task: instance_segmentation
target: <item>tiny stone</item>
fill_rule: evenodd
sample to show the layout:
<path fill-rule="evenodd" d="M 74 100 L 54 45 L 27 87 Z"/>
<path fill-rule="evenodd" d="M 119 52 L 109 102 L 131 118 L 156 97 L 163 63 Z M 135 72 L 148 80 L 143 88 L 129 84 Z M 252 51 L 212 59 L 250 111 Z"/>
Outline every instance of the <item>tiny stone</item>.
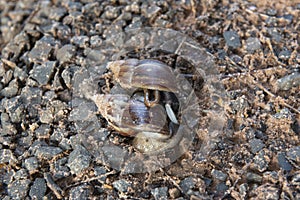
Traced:
<path fill-rule="evenodd" d="M 278 164 L 280 168 L 286 171 L 291 171 L 293 167 L 292 166 L 286 158 L 285 155 L 285 153 L 281 152 L 280 151 L 277 155 Z"/>
<path fill-rule="evenodd" d="M 279 53 L 278 57 L 283 60 L 288 60 L 289 59 L 291 55 L 291 51 L 288 50 L 284 50 L 280 52 Z"/>
<path fill-rule="evenodd" d="M 285 91 L 289 90 L 293 87 L 298 87 L 300 84 L 300 74 L 299 72 L 295 72 L 291 74 L 283 77 L 277 80 L 276 85 L 278 90 L 285 90 Z"/>
<path fill-rule="evenodd" d="M 293 147 L 288 150 L 286 154 L 287 154 L 287 158 L 288 158 L 293 161 L 299 164 L 300 164 L 300 146 L 295 146 L 297 147 Z"/>
<path fill-rule="evenodd" d="M 59 143 L 59 145 L 58 146 L 65 150 L 71 150 L 72 148 L 70 143 L 71 143 L 69 139 L 65 138 L 63 138 Z"/>
<path fill-rule="evenodd" d="M 53 166 L 54 166 L 52 171 L 51 172 L 53 176 L 54 179 L 58 179 L 65 178 L 71 175 L 69 168 L 66 166 L 68 159 L 67 157 L 62 157 L 64 158 L 59 159 L 56 161 L 55 161 Z"/>
<path fill-rule="evenodd" d="M 167 200 L 168 198 L 168 187 L 158 187 L 160 188 L 151 189 L 151 193 L 153 196 L 155 200 Z"/>
<path fill-rule="evenodd" d="M 284 108 L 282 109 L 281 109 L 279 113 L 274 114 L 273 116 L 278 119 L 286 119 L 291 120 L 293 119 L 293 115 L 288 108 Z"/>
<path fill-rule="evenodd" d="M 35 65 L 31 71 L 30 72 L 30 78 L 34 79 L 36 81 L 41 85 L 45 85 L 49 82 L 55 71 L 55 69 L 57 62 L 55 61 L 47 61 L 49 62 L 45 62 L 41 65 Z"/>
<path fill-rule="evenodd" d="M 239 55 L 233 54 L 235 55 L 230 56 L 231 60 L 237 64 L 242 64 L 243 60 Z"/>
<path fill-rule="evenodd" d="M 29 187 L 29 184 L 32 182 L 28 179 L 24 179 L 26 180 L 16 180 L 7 186 L 7 192 L 9 196 L 13 199 L 25 199 L 25 198 L 27 195 Z"/>
<path fill-rule="evenodd" d="M 17 80 L 15 79 L 13 80 L 9 83 L 8 87 L 3 88 L 0 92 L 0 97 L 2 96 L 10 98 L 16 96 L 18 92 L 19 87 L 18 84 Z"/>
<path fill-rule="evenodd" d="M 194 177 L 188 177 L 186 178 L 180 182 L 180 186 L 182 189 L 184 193 L 186 193 L 195 186 L 195 182 L 193 178 Z"/>
<path fill-rule="evenodd" d="M 270 160 L 268 156 L 264 154 L 266 153 L 264 152 L 266 151 L 262 150 L 260 151 L 259 151 L 257 155 L 254 158 L 254 167 L 257 168 L 258 171 L 261 172 L 265 171 L 268 167 L 269 160 Z"/>
<path fill-rule="evenodd" d="M 260 175 L 250 172 L 249 171 L 246 175 L 246 177 L 248 181 L 260 183 L 262 181 L 262 177 Z"/>
<path fill-rule="evenodd" d="M 227 174 L 226 174 L 221 171 L 213 169 L 211 173 L 214 178 L 222 181 L 225 181 L 227 177 Z"/>
<path fill-rule="evenodd" d="M 94 66 L 97 65 L 102 64 L 104 62 L 106 57 L 105 56 L 102 52 L 98 50 L 95 50 L 87 48 L 84 51 L 84 52 L 86 55 L 86 57 L 88 65 Z"/>
<path fill-rule="evenodd" d="M 141 9 L 143 15 L 147 18 L 155 17 L 160 12 L 161 8 L 155 5 L 150 6 L 150 8 L 148 5 L 144 7 L 143 6 L 142 11 Z"/>
<path fill-rule="evenodd" d="M 235 49 L 241 47 L 241 44 L 239 34 L 238 36 L 237 32 L 233 31 L 225 31 L 223 34 L 224 39 L 225 37 L 226 44 L 227 46 Z"/>
<path fill-rule="evenodd" d="M 223 194 L 228 190 L 228 186 L 223 182 L 222 182 L 218 184 L 217 183 L 216 189 L 219 194 Z"/>
<path fill-rule="evenodd" d="M 34 155 L 39 158 L 44 159 L 50 160 L 51 159 L 55 156 L 61 153 L 62 151 L 63 150 L 58 147 L 48 146 L 42 146 L 38 147 L 35 151 Z"/>
<path fill-rule="evenodd" d="M 53 122 L 53 117 L 52 113 L 50 109 L 45 109 L 47 110 L 41 110 L 39 111 L 40 115 L 40 120 L 42 123 L 49 124 Z"/>
<path fill-rule="evenodd" d="M 112 183 L 114 188 L 120 192 L 126 193 L 131 185 L 130 183 L 129 183 L 125 180 L 122 179 L 120 180 L 115 181 Z"/>
<path fill-rule="evenodd" d="M 285 19 L 290 23 L 293 21 L 294 17 L 292 14 L 284 14 L 286 15 L 281 16 Z"/>
<path fill-rule="evenodd" d="M 247 195 L 247 190 L 248 192 L 249 187 L 247 183 L 244 183 L 239 186 L 239 191 L 243 198 L 244 197 Z"/>
<path fill-rule="evenodd" d="M 26 170 L 22 168 L 23 169 L 18 170 L 14 175 L 14 178 L 17 180 L 26 179 L 28 176 L 27 170 Z"/>
<path fill-rule="evenodd" d="M 78 144 L 77 148 L 70 153 L 68 161 L 68 165 L 70 169 L 72 174 L 78 174 L 85 169 L 90 166 L 91 157 L 88 151 L 83 147 L 79 145 Z"/>
<path fill-rule="evenodd" d="M 14 174 L 15 174 L 14 170 L 7 170 L 6 173 L 4 173 L 1 177 L 1 183 L 4 184 L 8 185 L 12 183 L 15 179 L 14 178 Z"/>
<path fill-rule="evenodd" d="M 35 133 L 36 137 L 41 139 L 42 138 L 48 138 L 50 137 L 50 133 L 51 129 L 50 130 L 50 125 L 45 124 L 41 124 L 35 131 Z"/>
<path fill-rule="evenodd" d="M 129 12 L 123 12 L 121 16 L 120 15 L 120 19 L 127 21 L 130 21 L 132 18 L 132 14 Z"/>
<path fill-rule="evenodd" d="M 111 20 L 112 20 L 118 17 L 120 12 L 119 8 L 110 6 L 107 6 L 106 9 L 107 9 L 104 13 L 105 18 Z"/>
<path fill-rule="evenodd" d="M 171 199 L 175 199 L 179 197 L 180 195 L 180 191 L 176 188 L 172 188 L 170 189 L 169 190 L 169 194 Z"/>
<path fill-rule="evenodd" d="M 246 42 L 246 50 L 251 53 L 257 50 L 261 49 L 261 44 L 259 39 L 257 38 L 251 37 L 247 39 Z"/>
<path fill-rule="evenodd" d="M 68 45 L 65 45 L 58 50 L 56 56 L 60 63 L 70 62 L 74 55 L 75 55 L 76 51 L 76 47 L 70 44 L 66 44 Z"/>
<path fill-rule="evenodd" d="M 94 36 L 92 36 L 90 40 L 90 44 L 92 48 L 97 47 L 98 47 L 102 44 L 102 40 L 100 36 L 96 35 Z"/>
<path fill-rule="evenodd" d="M 268 28 L 267 31 L 268 33 L 274 41 L 279 42 L 282 40 L 282 37 L 280 33 L 277 28 Z"/>
<path fill-rule="evenodd" d="M 39 166 L 38 161 L 36 157 L 31 157 L 26 159 L 25 159 L 24 163 L 24 167 L 30 172 L 34 171 L 35 169 L 36 171 Z"/>
<path fill-rule="evenodd" d="M 14 166 L 14 165 L 17 161 L 17 160 L 11 150 L 7 149 L 0 149 L 0 162 L 1 164 L 8 163 L 12 166 Z"/>
<path fill-rule="evenodd" d="M 71 40 L 71 42 L 75 45 L 80 46 L 78 47 L 83 48 L 87 47 L 87 46 L 89 42 L 89 37 L 85 36 L 74 36 Z"/>
<path fill-rule="evenodd" d="M 266 14 L 270 16 L 275 16 L 277 14 L 277 10 L 272 8 L 268 8 L 266 11 Z"/>
<path fill-rule="evenodd" d="M 53 37 L 49 36 L 45 36 L 36 42 L 34 48 L 29 52 L 28 56 L 30 61 L 33 62 L 42 62 L 47 61 L 50 56 L 51 58 L 51 55 L 54 49 L 54 45 L 58 44 L 57 43 Z"/>
<path fill-rule="evenodd" d="M 255 154 L 259 151 L 263 149 L 265 145 L 264 144 L 260 139 L 257 139 L 255 138 L 249 141 L 249 142 L 251 150 L 252 153 Z"/>
<path fill-rule="evenodd" d="M 28 75 L 22 68 L 16 67 L 15 66 L 14 73 L 14 77 L 20 79 L 22 81 L 26 81 L 26 80 L 28 76 Z"/>
<path fill-rule="evenodd" d="M 29 194 L 29 196 L 33 199 L 42 199 L 44 196 L 46 192 L 47 188 L 45 180 L 42 178 L 36 178 L 32 186 L 31 187 Z"/>
<path fill-rule="evenodd" d="M 3 103 L 3 105 L 6 109 L 9 115 L 10 119 L 12 123 L 19 123 L 25 119 L 25 107 L 22 102 L 21 98 L 17 97 L 13 97 L 15 98 L 6 99 L 2 101 Z"/>
<path fill-rule="evenodd" d="M 70 190 L 70 194 L 69 199 L 76 200 L 85 200 L 89 199 L 90 195 L 90 191 L 91 192 L 88 186 L 86 185 L 79 185 L 81 186 L 74 187 Z"/>

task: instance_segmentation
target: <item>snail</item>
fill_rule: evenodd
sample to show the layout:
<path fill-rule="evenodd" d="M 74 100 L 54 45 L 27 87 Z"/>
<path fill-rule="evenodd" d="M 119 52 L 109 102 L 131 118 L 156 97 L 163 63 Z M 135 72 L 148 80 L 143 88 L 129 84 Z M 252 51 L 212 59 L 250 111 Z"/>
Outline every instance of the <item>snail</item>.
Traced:
<path fill-rule="evenodd" d="M 168 66 L 160 61 L 148 59 L 143 60 L 133 59 L 124 60 L 116 61 L 108 63 L 107 68 L 112 71 L 114 80 L 119 83 L 121 87 L 125 89 L 140 88 L 144 89 L 144 101 L 147 106 L 151 107 L 159 102 L 160 96 L 159 91 L 163 91 L 169 101 L 169 97 L 168 92 L 177 93 L 179 92 L 176 81 L 176 77 L 172 69 Z M 169 102 L 166 102 L 165 107 L 168 115 L 172 122 L 178 124 L 178 122 L 173 111 Z M 154 99 L 152 102 L 149 97 L 150 95 L 150 90 L 154 90 Z"/>
<path fill-rule="evenodd" d="M 160 152 L 175 145 L 180 138 L 174 134 L 175 130 L 179 126 L 179 122 L 172 108 L 172 95 L 179 92 L 176 81 L 176 77 L 172 69 L 164 63 L 154 60 L 147 59 L 145 60 L 129 59 L 127 60 L 116 61 L 108 63 L 107 68 L 112 71 L 114 80 L 124 89 L 129 92 L 126 94 L 103 94 L 94 96 L 94 100 L 100 113 L 108 122 L 110 126 L 122 135 L 134 137 L 133 144 L 141 153 L 151 154 Z"/>

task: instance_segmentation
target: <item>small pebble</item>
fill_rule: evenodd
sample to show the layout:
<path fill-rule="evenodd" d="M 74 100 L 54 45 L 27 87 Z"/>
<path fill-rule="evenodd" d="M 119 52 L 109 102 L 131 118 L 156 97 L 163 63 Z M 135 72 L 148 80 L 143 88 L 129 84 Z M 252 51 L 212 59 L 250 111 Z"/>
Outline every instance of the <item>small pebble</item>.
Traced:
<path fill-rule="evenodd" d="M 58 44 L 57 43 L 57 42 L 53 37 L 49 36 L 45 36 L 36 42 L 34 48 L 29 52 L 28 56 L 30 61 L 33 62 L 38 63 L 47 61 L 51 56 L 54 50 L 54 45 Z"/>
<path fill-rule="evenodd" d="M 237 32 L 233 31 L 225 31 L 223 34 L 224 39 L 225 37 L 226 44 L 227 46 L 232 48 L 235 49 L 241 47 L 241 44 L 239 34 L 238 36 Z"/>
<path fill-rule="evenodd" d="M 131 186 L 131 184 L 125 180 L 123 179 L 119 180 L 113 182 L 113 187 L 120 192 L 126 193 Z"/>
<path fill-rule="evenodd" d="M 300 173 L 298 172 L 294 175 L 293 176 L 291 181 L 292 185 L 300 186 Z"/>
<path fill-rule="evenodd" d="M 159 188 L 151 189 L 151 193 L 153 196 L 155 200 L 167 200 L 168 198 L 168 187 L 157 187 Z"/>
<path fill-rule="evenodd" d="M 41 65 L 35 65 L 31 71 L 30 72 L 30 78 L 31 78 L 36 81 L 37 81 L 39 85 L 46 85 L 51 79 L 52 78 L 56 68 L 57 62 L 55 61 L 47 61 L 49 62 L 45 62 Z"/>
<path fill-rule="evenodd" d="M 33 199 L 42 199 L 44 196 L 46 192 L 47 188 L 45 180 L 42 178 L 36 178 L 32 186 L 31 187 L 29 194 L 29 196 Z"/>
<path fill-rule="evenodd" d="M 186 178 L 179 183 L 181 184 L 179 184 L 182 189 L 184 193 L 186 193 L 195 186 L 195 181 L 193 177 L 188 177 Z"/>
<path fill-rule="evenodd" d="M 299 164 L 300 164 L 300 146 L 297 146 L 290 148 L 287 152 L 286 154 L 288 156 L 286 157 L 293 161 Z"/>
<path fill-rule="evenodd" d="M 0 92 L 0 97 L 2 96 L 10 98 L 16 96 L 18 92 L 19 87 L 17 79 L 15 79 L 11 81 L 8 86 L 3 88 Z"/>
<path fill-rule="evenodd" d="M 33 172 L 38 169 L 39 165 L 38 161 L 36 157 L 32 157 L 25 159 L 24 164 L 24 166 L 29 172 Z"/>
<path fill-rule="evenodd" d="M 107 9 L 104 13 L 105 18 L 111 20 L 115 19 L 119 16 L 120 10 L 119 8 L 110 6 L 107 6 L 106 9 Z"/>
<path fill-rule="evenodd" d="M 288 60 L 289 59 L 291 55 L 291 51 L 288 50 L 284 50 L 280 52 L 279 53 L 278 57 L 283 60 Z"/>
<path fill-rule="evenodd" d="M 61 153 L 62 151 L 62 149 L 58 147 L 50 146 L 41 146 L 37 148 L 36 149 L 34 155 L 38 158 L 50 160 L 51 159 L 55 156 Z"/>
<path fill-rule="evenodd" d="M 285 155 L 285 153 L 281 152 L 280 151 L 277 155 L 278 164 L 280 168 L 286 171 L 290 171 L 294 168 L 292 166 L 286 158 Z"/>
<path fill-rule="evenodd" d="M 227 174 L 226 174 L 221 171 L 213 169 L 211 173 L 214 178 L 220 180 L 221 181 L 225 181 L 227 178 Z"/>
<path fill-rule="evenodd" d="M 262 151 L 259 151 L 257 155 L 255 156 L 253 160 L 254 160 L 254 166 L 259 172 L 263 172 L 264 171 L 268 168 L 268 166 L 270 159 L 266 154 L 264 150 L 260 150 Z"/>
<path fill-rule="evenodd" d="M 216 190 L 219 195 L 221 194 L 224 194 L 228 189 L 229 188 L 224 182 L 222 182 L 218 184 L 217 183 Z"/>
<path fill-rule="evenodd" d="M 6 163 L 11 165 L 13 166 L 17 161 L 17 160 L 14 155 L 12 151 L 9 149 L 0 149 L 0 163 L 2 164 Z"/>
<path fill-rule="evenodd" d="M 56 56 L 60 63 L 70 62 L 74 55 L 75 55 L 76 51 L 76 47 L 70 44 L 66 44 L 68 45 L 65 45 L 58 50 Z"/>
<path fill-rule="evenodd" d="M 27 195 L 29 188 L 29 184 L 32 182 L 28 179 L 24 179 L 26 180 L 16 180 L 12 182 L 12 183 L 7 186 L 7 192 L 11 199 L 25 199 L 25 198 Z"/>
<path fill-rule="evenodd" d="M 289 75 L 287 75 L 277 80 L 276 85 L 278 90 L 282 90 L 287 91 L 294 87 L 298 87 L 300 84 L 300 74 L 299 72 L 295 72 Z"/>
<path fill-rule="evenodd" d="M 250 147 L 252 153 L 255 154 L 264 148 L 264 146 L 265 146 L 263 142 L 259 139 L 253 138 L 255 139 L 252 139 L 249 141 Z"/>
<path fill-rule="evenodd" d="M 74 36 L 71 40 L 71 42 L 75 45 L 76 45 L 81 48 L 84 48 L 88 46 L 89 41 L 89 37 L 85 36 Z"/>
<path fill-rule="evenodd" d="M 246 174 L 246 177 L 248 181 L 260 183 L 262 181 L 262 177 L 259 175 L 255 173 L 249 172 Z"/>
<path fill-rule="evenodd" d="M 79 145 L 78 145 L 76 149 L 75 149 L 70 153 L 68 161 L 68 165 L 70 169 L 72 174 L 78 174 L 82 171 L 88 167 L 89 167 L 91 160 L 91 156 L 87 150 L 83 147 Z"/>
<path fill-rule="evenodd" d="M 155 17 L 160 12 L 161 8 L 155 5 L 149 6 L 148 5 L 146 6 L 141 9 L 142 14 L 147 18 Z"/>
<path fill-rule="evenodd" d="M 88 200 L 91 194 L 91 189 L 90 191 L 89 186 L 85 185 L 81 185 L 79 186 L 73 187 L 70 191 L 69 196 L 70 194 L 69 199 L 76 200 Z"/>
<path fill-rule="evenodd" d="M 279 113 L 274 114 L 273 116 L 278 119 L 284 119 L 293 120 L 293 118 L 294 118 L 292 113 L 291 112 L 288 108 L 284 108 L 282 109 L 281 109 Z"/>
<path fill-rule="evenodd" d="M 50 132 L 51 130 L 50 125 L 45 124 L 41 124 L 35 131 L 35 136 L 40 139 L 44 138 L 45 139 L 49 138 L 50 136 Z"/>
<path fill-rule="evenodd" d="M 252 53 L 257 50 L 261 49 L 261 44 L 259 39 L 257 38 L 251 37 L 247 39 L 246 42 L 246 50 L 250 53 Z"/>
<path fill-rule="evenodd" d="M 180 195 L 180 191 L 176 188 L 172 188 L 170 189 L 169 190 L 169 194 L 171 199 L 175 199 L 179 197 Z"/>
<path fill-rule="evenodd" d="M 239 192 L 244 199 L 247 194 L 247 192 L 249 189 L 249 187 L 247 183 L 244 183 L 240 185 L 239 188 Z"/>
<path fill-rule="evenodd" d="M 282 40 L 282 36 L 278 29 L 274 27 L 275 28 L 267 28 L 267 33 L 271 36 L 272 40 L 277 41 L 275 42 L 280 42 Z"/>
<path fill-rule="evenodd" d="M 101 176 L 99 179 L 103 181 L 105 181 L 106 177 L 106 176 L 103 175 L 107 173 L 107 172 L 106 168 L 101 166 L 102 167 L 97 166 L 94 168 L 94 172 L 95 176 Z"/>

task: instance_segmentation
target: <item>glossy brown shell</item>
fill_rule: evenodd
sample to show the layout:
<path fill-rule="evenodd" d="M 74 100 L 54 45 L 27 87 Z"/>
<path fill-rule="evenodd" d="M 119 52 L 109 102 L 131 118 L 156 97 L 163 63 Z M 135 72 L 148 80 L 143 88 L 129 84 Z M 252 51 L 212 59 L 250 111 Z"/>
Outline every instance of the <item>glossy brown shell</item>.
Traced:
<path fill-rule="evenodd" d="M 128 89 L 135 88 L 139 88 L 157 90 L 170 92 L 177 93 L 178 89 L 175 76 L 171 68 L 165 64 L 159 61 L 147 59 L 145 60 L 131 59 L 126 60 L 116 61 L 108 63 L 107 68 L 113 72 L 114 78 L 123 88 Z"/>
<path fill-rule="evenodd" d="M 149 108 L 142 102 L 138 100 L 134 99 L 130 99 L 130 96 L 126 95 L 115 95 L 108 94 L 97 96 L 96 103 L 98 107 L 101 114 L 116 131 L 125 136 L 134 136 L 141 132 L 157 132 L 164 135 L 168 135 L 168 129 L 166 121 L 167 117 L 164 109 L 161 105 L 157 105 L 153 107 Z"/>

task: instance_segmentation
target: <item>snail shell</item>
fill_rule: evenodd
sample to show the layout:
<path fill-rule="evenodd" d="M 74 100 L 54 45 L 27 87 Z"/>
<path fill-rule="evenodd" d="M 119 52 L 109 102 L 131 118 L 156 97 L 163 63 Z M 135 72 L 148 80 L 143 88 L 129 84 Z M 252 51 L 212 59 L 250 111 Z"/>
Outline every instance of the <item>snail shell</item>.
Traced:
<path fill-rule="evenodd" d="M 124 60 L 116 61 L 108 63 L 107 68 L 113 72 L 114 78 L 124 89 L 139 88 L 156 90 L 177 93 L 178 91 L 176 80 L 176 76 L 174 74 L 172 69 L 168 66 L 160 61 L 147 59 L 145 60 L 131 59 L 127 59 L 129 60 Z"/>
<path fill-rule="evenodd" d="M 96 104 L 101 114 L 108 122 L 111 126 L 121 134 L 125 136 L 136 136 L 140 132 L 147 132 L 158 133 L 161 135 L 165 135 L 161 138 L 166 138 L 169 134 L 166 118 L 166 112 L 163 106 L 159 105 L 159 104 L 153 107 L 148 107 L 144 104 L 142 100 L 143 96 L 141 94 L 139 99 L 132 98 L 128 95 L 121 94 L 117 95 L 105 94 L 107 95 L 97 95 L 95 101 Z"/>

